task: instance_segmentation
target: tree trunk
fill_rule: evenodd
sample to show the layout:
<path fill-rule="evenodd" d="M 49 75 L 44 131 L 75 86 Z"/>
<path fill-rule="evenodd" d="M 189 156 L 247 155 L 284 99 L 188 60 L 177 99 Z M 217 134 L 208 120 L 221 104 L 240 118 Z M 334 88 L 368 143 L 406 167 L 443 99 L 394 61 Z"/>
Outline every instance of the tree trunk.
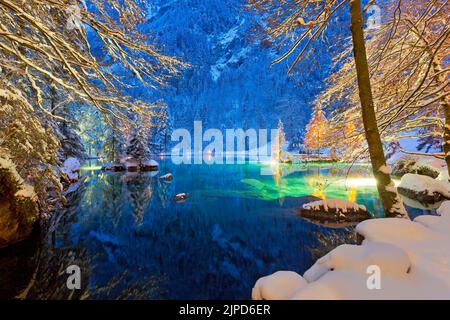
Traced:
<path fill-rule="evenodd" d="M 377 187 L 386 217 L 403 217 L 407 216 L 401 199 L 387 169 L 383 148 L 377 124 L 371 87 L 365 44 L 362 13 L 360 0 L 350 0 L 351 30 L 353 42 L 354 57 L 357 75 L 363 122 L 374 176 L 377 181 Z"/>

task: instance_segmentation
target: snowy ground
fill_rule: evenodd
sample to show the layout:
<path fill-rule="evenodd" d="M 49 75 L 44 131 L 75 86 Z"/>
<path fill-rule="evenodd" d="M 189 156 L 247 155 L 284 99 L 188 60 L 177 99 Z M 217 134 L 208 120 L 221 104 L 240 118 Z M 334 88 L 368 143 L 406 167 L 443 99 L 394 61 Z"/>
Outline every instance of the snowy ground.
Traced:
<path fill-rule="evenodd" d="M 439 216 L 419 216 L 413 221 L 397 218 L 367 220 L 357 226 L 357 232 L 364 237 L 363 245 L 341 245 L 320 259 L 302 276 L 290 271 L 280 271 L 274 274 L 260 279 L 256 282 L 252 294 L 253 299 L 365 299 L 450 299 L 450 201 L 445 201 L 438 210 Z"/>

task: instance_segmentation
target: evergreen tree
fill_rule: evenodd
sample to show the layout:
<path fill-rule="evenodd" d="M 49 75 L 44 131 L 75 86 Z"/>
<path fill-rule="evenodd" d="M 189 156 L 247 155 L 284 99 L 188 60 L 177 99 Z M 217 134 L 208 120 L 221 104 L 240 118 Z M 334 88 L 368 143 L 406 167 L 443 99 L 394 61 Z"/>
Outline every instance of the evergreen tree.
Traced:
<path fill-rule="evenodd" d="M 123 140 L 123 136 L 119 130 L 111 127 L 107 129 L 105 139 L 103 146 L 103 150 L 106 156 L 107 161 L 116 163 L 120 162 L 121 157 L 123 150 L 124 141 Z"/>
<path fill-rule="evenodd" d="M 148 137 L 147 130 L 141 122 L 137 122 L 135 127 L 131 135 L 126 152 L 128 156 L 139 161 L 140 165 L 144 161 L 150 157 L 150 151 L 148 145 Z"/>
<path fill-rule="evenodd" d="M 170 134 L 171 128 L 170 117 L 168 113 L 167 108 L 164 106 L 156 119 L 157 123 L 154 124 L 154 128 L 152 136 L 153 136 L 151 144 L 151 149 L 152 153 L 156 154 L 160 154 L 166 152 L 169 146 L 170 140 Z"/>

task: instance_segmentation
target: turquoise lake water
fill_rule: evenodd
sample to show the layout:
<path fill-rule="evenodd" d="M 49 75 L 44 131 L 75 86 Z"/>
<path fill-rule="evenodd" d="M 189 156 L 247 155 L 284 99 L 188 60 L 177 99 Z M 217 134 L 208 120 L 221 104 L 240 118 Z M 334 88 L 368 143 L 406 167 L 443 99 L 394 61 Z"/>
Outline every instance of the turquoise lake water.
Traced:
<path fill-rule="evenodd" d="M 382 210 L 368 166 L 362 165 L 350 167 L 342 164 L 275 165 L 254 163 L 222 165 L 174 165 L 170 159 L 160 159 L 160 170 L 156 173 L 103 173 L 97 163 L 86 163 L 81 170 L 85 181 L 78 192 L 72 196 L 66 209 L 53 218 L 48 230 L 42 236 L 42 245 L 16 259 L 17 270 L 4 273 L 4 287 L 16 287 L 3 292 L 18 294 L 34 274 L 36 284 L 29 292 L 27 297 L 35 298 L 138 299 L 249 299 L 253 285 L 258 278 L 278 270 L 290 270 L 303 273 L 321 256 L 341 243 L 355 243 L 354 227 L 332 228 L 314 224 L 299 217 L 295 211 L 305 203 L 320 198 L 343 198 L 363 204 L 376 216 L 382 216 Z M 65 268 L 72 264 L 79 266 L 82 273 L 82 289 L 73 293 L 65 287 Z M 184 203 L 176 203 L 173 198 L 177 193 L 188 192 L 190 196 Z M 170 172 L 175 178 L 170 184 L 157 177 Z M 408 208 L 411 215 L 422 214 L 423 210 Z M 6 269 L 4 260 L 12 257 L 0 258 L 0 269 Z"/>

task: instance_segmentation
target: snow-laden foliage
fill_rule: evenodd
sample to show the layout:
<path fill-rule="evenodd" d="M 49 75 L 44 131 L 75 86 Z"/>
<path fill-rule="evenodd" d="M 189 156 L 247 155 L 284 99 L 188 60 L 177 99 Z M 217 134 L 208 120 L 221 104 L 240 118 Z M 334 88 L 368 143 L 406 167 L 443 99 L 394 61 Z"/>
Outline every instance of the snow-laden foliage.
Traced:
<path fill-rule="evenodd" d="M 25 180 L 33 185 L 38 196 L 41 208 L 44 212 L 48 207 L 48 197 L 52 196 L 56 197 L 60 196 L 61 187 L 59 173 L 57 168 L 58 164 L 58 153 L 60 146 L 59 141 L 57 140 L 52 127 L 48 122 L 43 121 L 39 113 L 35 111 L 20 91 L 16 89 L 9 83 L 0 81 L 0 130 L 0 146 L 1 154 L 5 154 L 9 156 L 17 169 L 18 174 Z"/>
<path fill-rule="evenodd" d="M 382 138 L 385 143 L 394 143 L 404 138 L 417 137 L 417 148 L 432 151 L 429 147 L 441 149 L 439 145 L 449 139 L 442 139 L 444 132 L 444 124 L 450 122 L 450 116 L 444 112 L 449 109 L 449 87 L 448 50 L 450 38 L 449 30 L 450 4 L 444 0 L 433 0 L 425 3 L 412 0 L 405 1 L 390 1 L 380 4 L 383 16 L 378 27 L 366 30 L 368 59 L 375 106 Z M 336 71 L 328 76 L 328 87 L 316 99 L 316 105 L 324 106 L 331 114 L 333 125 L 329 143 L 343 146 L 339 156 L 345 159 L 362 159 L 367 153 L 366 143 L 361 143 L 364 131 L 361 120 L 358 86 L 352 49 L 349 43 L 347 50 L 343 50 L 335 59 Z M 351 122 L 354 127 L 350 135 L 346 135 L 346 140 L 342 139 L 342 134 Z M 438 152 L 439 156 L 444 158 L 444 153 Z M 404 152 L 412 151 L 400 148 Z"/>
<path fill-rule="evenodd" d="M 104 114 L 128 121 L 128 112 L 151 114 L 153 105 L 124 95 L 122 89 L 129 86 L 121 79 L 125 75 L 152 87 L 164 84 L 169 76 L 177 74 L 179 68 L 185 65 L 178 60 L 162 54 L 148 39 L 144 34 L 139 33 L 139 25 L 143 22 L 147 1 L 121 0 L 90 0 L 87 5 L 84 1 L 68 2 L 64 0 L 48 1 L 21 1 L 0 0 L 0 19 L 1 25 L 0 58 L 7 77 L 14 77 L 30 88 L 30 92 L 34 97 L 36 106 L 49 115 L 52 113 L 42 104 L 49 85 L 55 86 L 58 91 L 64 91 L 67 96 L 93 105 Z M 94 51 L 100 55 L 94 57 Z"/>

